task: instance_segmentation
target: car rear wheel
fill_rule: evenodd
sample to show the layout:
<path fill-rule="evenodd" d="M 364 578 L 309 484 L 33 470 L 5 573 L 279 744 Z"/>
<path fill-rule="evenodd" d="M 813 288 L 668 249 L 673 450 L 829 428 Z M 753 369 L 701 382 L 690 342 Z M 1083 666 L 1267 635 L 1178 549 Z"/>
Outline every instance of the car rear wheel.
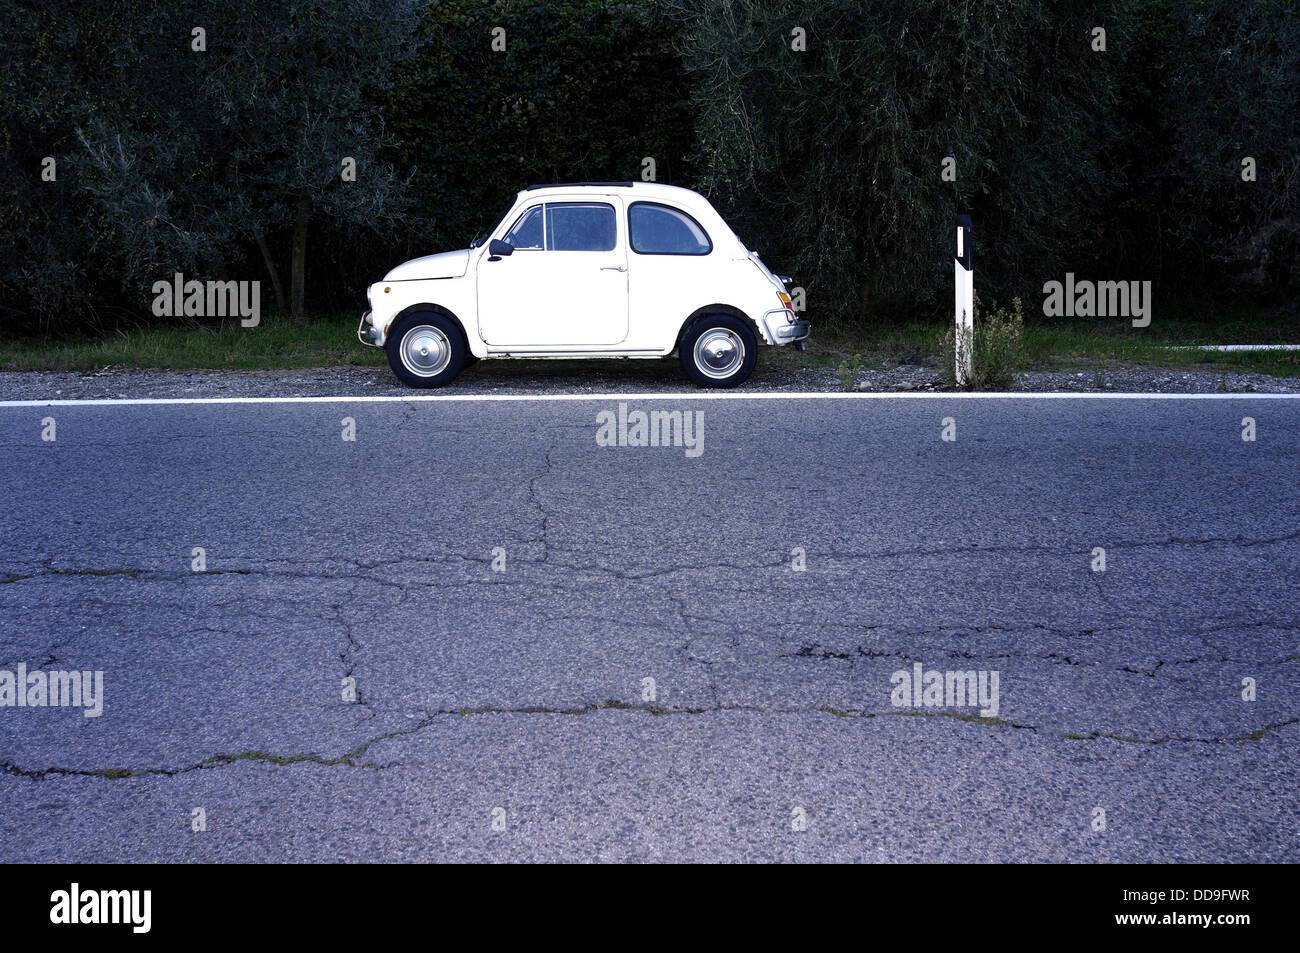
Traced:
<path fill-rule="evenodd" d="M 396 321 L 388 334 L 386 349 L 390 366 L 397 377 L 409 386 L 425 388 L 442 386 L 455 378 L 464 365 L 466 349 L 462 333 L 454 321 L 442 314 L 426 312 L 409 315 Z"/>
<path fill-rule="evenodd" d="M 730 315 L 720 314 L 706 316 L 697 320 L 683 337 L 679 349 L 679 359 L 686 374 L 698 386 L 714 388 L 727 388 L 737 386 L 748 378 L 756 365 L 757 343 L 753 332 L 746 323 Z"/>

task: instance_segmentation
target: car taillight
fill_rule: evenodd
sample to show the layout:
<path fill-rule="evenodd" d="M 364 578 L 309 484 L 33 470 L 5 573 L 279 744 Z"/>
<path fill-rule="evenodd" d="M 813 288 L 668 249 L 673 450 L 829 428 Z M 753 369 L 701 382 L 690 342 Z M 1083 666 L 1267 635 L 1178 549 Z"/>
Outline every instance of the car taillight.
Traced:
<path fill-rule="evenodd" d="M 792 300 L 790 296 L 784 292 L 778 292 L 778 296 L 785 308 L 793 313 L 794 311 L 792 304 Z"/>

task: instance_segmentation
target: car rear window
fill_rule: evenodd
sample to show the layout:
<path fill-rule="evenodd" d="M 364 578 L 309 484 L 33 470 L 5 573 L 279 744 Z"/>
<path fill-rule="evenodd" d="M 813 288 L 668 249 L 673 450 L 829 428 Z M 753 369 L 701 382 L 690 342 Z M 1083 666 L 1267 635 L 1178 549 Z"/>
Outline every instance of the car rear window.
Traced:
<path fill-rule="evenodd" d="M 633 251 L 642 254 L 707 255 L 713 248 L 706 232 L 692 217 L 676 209 L 659 204 L 638 202 L 631 205 L 628 214 L 630 243 Z"/>

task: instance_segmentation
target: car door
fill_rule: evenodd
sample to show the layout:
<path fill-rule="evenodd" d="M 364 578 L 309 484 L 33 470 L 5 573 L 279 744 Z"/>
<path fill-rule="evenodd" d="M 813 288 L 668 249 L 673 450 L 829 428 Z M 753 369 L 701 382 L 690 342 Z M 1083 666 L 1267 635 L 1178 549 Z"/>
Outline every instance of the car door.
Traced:
<path fill-rule="evenodd" d="M 539 202 L 522 210 L 503 238 L 516 248 L 512 255 L 480 258 L 476 275 L 480 335 L 494 349 L 587 349 L 620 344 L 628 332 L 628 295 L 626 246 L 620 206 L 603 198 L 590 201 L 569 200 Z"/>
<path fill-rule="evenodd" d="M 702 305 L 715 302 L 726 303 L 726 273 L 720 266 L 709 235 L 695 218 L 683 210 L 663 203 L 639 200 L 630 202 L 627 209 L 628 239 L 630 348 L 672 346 L 684 319 Z"/>

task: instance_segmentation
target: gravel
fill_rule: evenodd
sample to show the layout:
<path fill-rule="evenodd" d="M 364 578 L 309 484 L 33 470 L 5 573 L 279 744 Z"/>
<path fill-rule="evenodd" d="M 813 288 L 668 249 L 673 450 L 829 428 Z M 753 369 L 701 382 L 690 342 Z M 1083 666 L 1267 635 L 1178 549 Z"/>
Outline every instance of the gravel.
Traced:
<path fill-rule="evenodd" d="M 148 370 L 113 366 L 92 372 L 0 372 L 0 400 L 397 395 L 414 393 L 399 383 L 386 366 L 357 365 L 287 370 Z M 448 394 L 542 394 L 694 392 L 674 359 L 661 360 L 521 361 L 481 362 L 463 371 L 455 382 L 438 392 Z M 1010 390 L 1028 392 L 1058 391 L 1079 392 L 1192 393 L 1232 392 L 1300 393 L 1300 379 L 1274 377 L 1258 373 L 1206 371 L 1122 365 L 1090 370 L 1029 371 L 1017 374 Z M 739 392 L 835 392 L 843 389 L 833 367 L 760 360 L 759 367 Z M 902 364 L 860 369 L 854 390 L 871 392 L 939 391 L 951 389 L 931 366 Z"/>

